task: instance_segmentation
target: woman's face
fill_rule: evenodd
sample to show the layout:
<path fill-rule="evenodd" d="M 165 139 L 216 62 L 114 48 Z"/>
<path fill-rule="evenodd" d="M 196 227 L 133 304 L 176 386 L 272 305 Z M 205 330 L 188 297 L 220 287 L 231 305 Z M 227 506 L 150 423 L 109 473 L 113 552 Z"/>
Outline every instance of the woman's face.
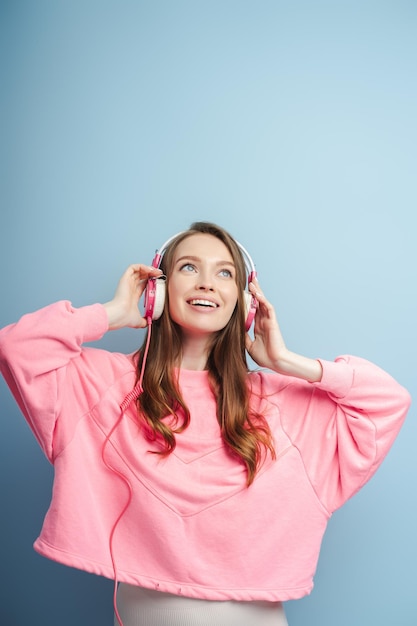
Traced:
<path fill-rule="evenodd" d="M 171 318 L 181 327 L 185 335 L 190 337 L 211 334 L 217 332 L 226 326 L 229 321 L 237 303 L 238 289 L 236 282 L 236 269 L 230 252 L 223 242 L 210 234 L 196 233 L 183 240 L 178 246 L 175 252 L 172 269 L 167 285 L 169 296 L 169 310 Z"/>

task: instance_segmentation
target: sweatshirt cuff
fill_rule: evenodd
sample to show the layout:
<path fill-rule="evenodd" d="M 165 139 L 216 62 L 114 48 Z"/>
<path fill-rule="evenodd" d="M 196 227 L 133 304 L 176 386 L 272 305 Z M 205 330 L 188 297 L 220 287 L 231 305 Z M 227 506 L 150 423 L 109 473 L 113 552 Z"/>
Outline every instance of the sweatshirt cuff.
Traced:
<path fill-rule="evenodd" d="M 348 362 L 347 357 L 339 357 L 334 361 L 329 361 L 321 359 L 318 359 L 322 366 L 323 372 L 321 381 L 312 383 L 315 386 L 333 395 L 338 398 L 343 398 L 348 394 L 353 385 L 354 371 L 352 367 Z"/>

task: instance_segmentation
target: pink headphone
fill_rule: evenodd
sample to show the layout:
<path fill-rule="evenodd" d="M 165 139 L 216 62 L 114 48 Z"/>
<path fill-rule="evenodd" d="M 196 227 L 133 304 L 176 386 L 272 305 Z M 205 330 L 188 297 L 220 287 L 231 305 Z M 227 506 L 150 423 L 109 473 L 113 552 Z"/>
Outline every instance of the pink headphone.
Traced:
<path fill-rule="evenodd" d="M 148 323 L 159 318 L 162 314 L 165 302 L 166 286 L 166 277 L 162 276 L 157 278 L 149 278 L 144 297 L 144 317 L 147 319 Z M 244 291 L 246 315 L 245 326 L 246 332 L 250 329 L 256 313 L 257 307 L 257 300 L 250 292 Z M 252 259 L 247 251 L 239 242 L 235 241 L 243 255 L 248 274 L 247 285 L 256 277 L 257 273 Z M 159 268 L 164 253 L 169 244 L 177 237 L 183 233 L 181 232 L 169 238 L 155 254 L 152 264 L 153 267 Z"/>

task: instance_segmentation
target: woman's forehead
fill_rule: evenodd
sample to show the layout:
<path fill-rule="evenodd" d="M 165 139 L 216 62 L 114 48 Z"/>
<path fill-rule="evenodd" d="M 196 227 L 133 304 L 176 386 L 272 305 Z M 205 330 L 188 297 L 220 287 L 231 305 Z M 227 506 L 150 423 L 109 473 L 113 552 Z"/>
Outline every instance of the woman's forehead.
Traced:
<path fill-rule="evenodd" d="M 193 233 L 181 241 L 178 245 L 175 252 L 175 259 L 187 255 L 191 255 L 195 257 L 206 258 L 204 257 L 216 258 L 233 262 L 233 258 L 227 246 L 219 239 L 211 234 L 201 233 Z"/>

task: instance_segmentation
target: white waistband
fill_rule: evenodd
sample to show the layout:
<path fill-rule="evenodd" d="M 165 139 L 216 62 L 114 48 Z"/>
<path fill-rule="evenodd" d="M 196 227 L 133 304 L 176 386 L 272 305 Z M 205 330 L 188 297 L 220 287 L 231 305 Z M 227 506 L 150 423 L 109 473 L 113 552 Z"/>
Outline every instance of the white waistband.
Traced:
<path fill-rule="evenodd" d="M 225 601 L 221 602 L 189 598 L 155 591 L 120 583 L 117 595 L 117 607 L 124 626 L 243 626 L 288 626 L 283 606 L 281 602 L 247 602 Z M 119 626 L 116 618 L 114 626 Z"/>

